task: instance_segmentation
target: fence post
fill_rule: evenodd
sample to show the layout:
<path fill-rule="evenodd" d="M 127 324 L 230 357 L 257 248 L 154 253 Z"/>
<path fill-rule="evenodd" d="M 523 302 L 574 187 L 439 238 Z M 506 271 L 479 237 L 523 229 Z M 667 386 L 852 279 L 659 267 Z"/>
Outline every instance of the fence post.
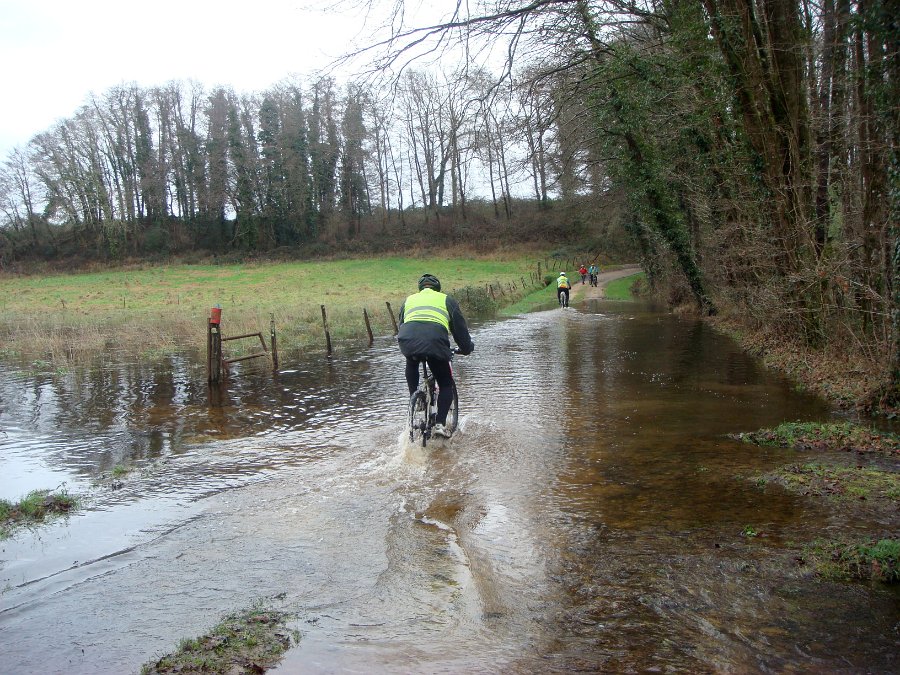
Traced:
<path fill-rule="evenodd" d="M 363 308 L 363 313 L 366 327 L 369 339 L 369 345 L 372 345 L 374 341 L 372 330 L 370 323 L 369 317 L 365 308 Z"/>
<path fill-rule="evenodd" d="M 270 319 L 270 338 L 272 358 L 273 368 L 273 372 L 278 372 L 278 363 L 277 342 L 274 318 L 274 314 L 271 314 Z"/>
<path fill-rule="evenodd" d="M 540 279 L 542 275 L 541 263 L 540 259 L 537 263 L 537 275 L 538 279 Z"/>
<path fill-rule="evenodd" d="M 207 351 L 208 381 L 212 383 L 218 383 L 221 379 L 222 354 L 220 325 L 211 318 L 208 321 Z"/>
<path fill-rule="evenodd" d="M 326 340 L 326 354 L 329 359 L 332 355 L 332 346 L 330 334 L 328 326 L 326 312 L 325 304 L 321 304 L 321 311 Z"/>
<path fill-rule="evenodd" d="M 397 324 L 390 302 L 386 302 L 387 309 L 389 313 L 392 323 L 394 332 L 394 336 L 398 334 L 398 328 Z"/>
<path fill-rule="evenodd" d="M 496 299 L 494 292 L 493 286 L 489 284 L 489 288 L 490 294 L 492 299 Z"/>

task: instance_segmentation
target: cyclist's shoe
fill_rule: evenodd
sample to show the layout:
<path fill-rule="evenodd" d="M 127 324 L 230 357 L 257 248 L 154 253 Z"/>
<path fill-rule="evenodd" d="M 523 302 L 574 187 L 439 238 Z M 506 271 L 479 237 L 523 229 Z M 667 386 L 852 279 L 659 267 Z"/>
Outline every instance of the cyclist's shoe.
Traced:
<path fill-rule="evenodd" d="M 452 432 L 446 428 L 443 424 L 435 424 L 432 428 L 432 436 L 438 436 L 449 439 L 452 435 Z"/>

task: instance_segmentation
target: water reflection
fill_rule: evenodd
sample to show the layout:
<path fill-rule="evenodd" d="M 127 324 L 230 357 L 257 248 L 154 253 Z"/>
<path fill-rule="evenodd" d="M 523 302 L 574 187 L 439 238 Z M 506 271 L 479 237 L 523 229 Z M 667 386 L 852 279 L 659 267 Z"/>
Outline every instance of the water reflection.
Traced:
<path fill-rule="evenodd" d="M 632 307 L 599 302 L 583 311 L 547 311 L 475 327 L 476 354 L 454 363 L 460 387 L 461 430 L 450 443 L 411 448 L 402 441 L 406 398 L 402 363 L 392 338 L 331 360 L 297 359 L 276 376 L 248 364 L 221 388 L 209 389 L 198 360 L 178 355 L 155 367 L 128 365 L 82 375 L 35 375 L 6 367 L 0 378 L 0 497 L 63 481 L 92 495 L 85 510 L 65 523 L 18 537 L 3 547 L 0 647 L 14 672 L 123 672 L 205 629 L 224 612 L 279 593 L 286 608 L 298 612 L 301 646 L 288 654 L 281 672 L 508 672 L 675 670 L 706 671 L 793 670 L 890 669 L 898 594 L 879 588 L 821 586 L 784 561 L 788 543 L 855 527 L 820 506 L 782 493 L 761 492 L 741 477 L 789 460 L 786 451 L 754 449 L 728 440 L 725 434 L 797 419 L 827 419 L 824 403 L 796 392 L 707 326 Z M 119 491 L 93 481 L 118 463 L 137 468 Z M 767 533 L 754 543 L 739 535 L 747 523 Z"/>

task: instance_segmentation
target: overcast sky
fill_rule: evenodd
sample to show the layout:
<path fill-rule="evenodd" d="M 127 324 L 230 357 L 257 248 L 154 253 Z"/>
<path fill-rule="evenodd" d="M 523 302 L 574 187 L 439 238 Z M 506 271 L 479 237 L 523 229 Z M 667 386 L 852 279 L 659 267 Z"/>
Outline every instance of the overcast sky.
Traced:
<path fill-rule="evenodd" d="M 50 127 L 57 120 L 71 116 L 91 92 L 100 94 L 116 84 L 135 82 L 147 87 L 175 80 L 195 80 L 209 86 L 221 84 L 242 92 L 259 92 L 292 74 L 310 74 L 344 51 L 362 28 L 363 18 L 302 8 L 317 3 L 313 0 L 0 0 L 0 79 L 4 100 L 0 115 L 0 161 L 16 146 L 24 146 L 33 135 Z"/>

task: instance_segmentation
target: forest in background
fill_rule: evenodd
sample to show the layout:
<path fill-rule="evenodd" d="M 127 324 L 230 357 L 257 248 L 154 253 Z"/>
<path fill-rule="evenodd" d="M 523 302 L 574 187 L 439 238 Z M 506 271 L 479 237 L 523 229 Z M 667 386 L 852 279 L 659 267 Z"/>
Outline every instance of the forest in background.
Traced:
<path fill-rule="evenodd" d="M 689 305 L 778 344 L 791 343 L 799 354 L 847 362 L 870 381 L 872 400 L 888 409 L 900 403 L 900 185 L 897 3 L 886 0 L 533 0 L 458 5 L 448 23 L 416 29 L 397 25 L 390 39 L 356 56 L 369 57 L 367 79 L 340 84 L 333 78 L 283 83 L 256 95 L 176 83 L 146 90 L 125 84 L 97 97 L 5 159 L 0 178 L 0 260 L 10 269 L 36 259 L 113 259 L 201 252 L 237 254 L 289 249 L 311 254 L 340 250 L 388 251 L 455 240 L 483 249 L 511 242 L 561 243 L 588 239 L 588 246 L 638 254 L 654 291 L 673 306 Z M 440 50 L 466 50 L 478 42 L 507 42 L 508 61 L 489 70 L 464 57 L 461 67 L 440 69 Z M 430 65 L 419 67 L 416 53 L 426 39 L 438 40 Z"/>

